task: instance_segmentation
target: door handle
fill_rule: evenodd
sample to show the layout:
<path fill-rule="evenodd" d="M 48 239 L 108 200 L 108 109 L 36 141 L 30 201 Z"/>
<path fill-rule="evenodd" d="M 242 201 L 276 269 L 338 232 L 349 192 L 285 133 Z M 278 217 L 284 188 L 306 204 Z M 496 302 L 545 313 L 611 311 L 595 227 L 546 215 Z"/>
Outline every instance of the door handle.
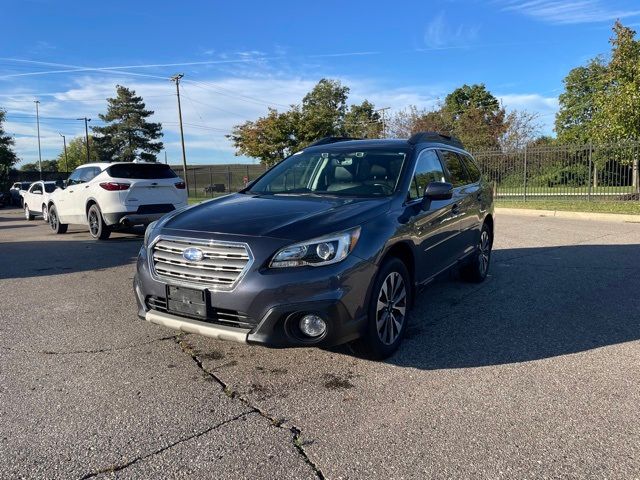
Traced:
<path fill-rule="evenodd" d="M 85 188 L 89 188 L 89 185 L 86 185 Z"/>

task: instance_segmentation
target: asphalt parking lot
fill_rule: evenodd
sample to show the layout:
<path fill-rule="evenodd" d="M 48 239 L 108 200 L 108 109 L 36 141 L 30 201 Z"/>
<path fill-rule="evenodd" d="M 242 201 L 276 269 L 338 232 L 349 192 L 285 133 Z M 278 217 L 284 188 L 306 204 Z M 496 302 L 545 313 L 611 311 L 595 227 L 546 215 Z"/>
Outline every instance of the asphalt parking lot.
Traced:
<path fill-rule="evenodd" d="M 109 242 L 94 242 L 83 228 L 71 228 L 66 235 L 54 236 L 42 221 L 26 222 L 17 209 L 0 209 L 0 478 L 182 477 L 233 478 L 548 478 L 555 477 L 640 478 L 640 223 L 613 223 L 540 217 L 498 216 L 492 274 L 482 286 L 459 283 L 452 274 L 420 293 L 408 334 L 398 354 L 380 364 L 353 356 L 347 348 L 275 350 L 220 342 L 192 335 L 181 335 L 137 319 L 131 287 L 135 257 L 142 241 L 141 233 L 113 235 Z"/>

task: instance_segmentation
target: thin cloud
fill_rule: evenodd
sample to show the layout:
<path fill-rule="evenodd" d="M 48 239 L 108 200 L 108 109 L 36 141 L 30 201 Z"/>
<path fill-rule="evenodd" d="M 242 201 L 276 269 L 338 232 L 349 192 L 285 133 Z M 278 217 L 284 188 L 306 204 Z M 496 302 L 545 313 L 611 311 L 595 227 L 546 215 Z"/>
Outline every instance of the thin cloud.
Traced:
<path fill-rule="evenodd" d="M 634 17 L 640 15 L 640 9 L 624 8 L 613 7 L 612 2 L 605 2 L 601 0 L 575 0 L 571 1 L 551 0 L 498 0 L 504 11 L 512 11 L 554 24 L 571 24 L 604 22 L 623 18 Z"/>
<path fill-rule="evenodd" d="M 469 45 L 476 41 L 480 30 L 478 26 L 469 26 L 461 24 L 453 26 L 448 23 L 443 12 L 441 12 L 430 21 L 425 30 L 424 39 L 425 44 L 431 49 L 457 48 Z"/>

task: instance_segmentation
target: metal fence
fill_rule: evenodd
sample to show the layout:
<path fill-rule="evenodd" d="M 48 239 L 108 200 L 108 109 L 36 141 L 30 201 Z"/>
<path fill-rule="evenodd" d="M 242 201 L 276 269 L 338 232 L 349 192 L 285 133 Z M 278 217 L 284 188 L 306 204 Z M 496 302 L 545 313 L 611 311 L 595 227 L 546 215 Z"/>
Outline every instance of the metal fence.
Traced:
<path fill-rule="evenodd" d="M 539 199 L 572 200 L 640 201 L 640 176 L 639 172 L 640 142 L 621 142 L 616 144 L 595 146 L 587 145 L 578 146 L 566 145 L 537 147 L 508 152 L 497 150 L 480 150 L 472 152 L 487 180 L 491 181 L 496 199 L 530 201 Z M 206 198 L 239 190 L 266 170 L 266 166 L 259 164 L 221 164 L 217 165 L 190 165 L 187 170 L 191 198 Z M 40 178 L 40 172 L 12 171 L 9 176 L 9 184 L 18 181 L 34 181 Z M 67 172 L 42 172 L 43 179 L 61 181 L 69 177 Z M 183 176 L 181 165 L 171 165 L 178 175 Z"/>
<path fill-rule="evenodd" d="M 480 150 L 473 153 L 486 179 L 493 184 L 495 198 L 528 201 L 539 199 L 568 200 L 573 199 L 619 201 L 640 200 L 638 165 L 640 154 L 640 144 L 633 141 L 609 145 L 595 146 L 555 146 L 526 148 L 513 152 L 506 152 L 495 150 Z"/>
<path fill-rule="evenodd" d="M 224 193 L 237 191 L 245 187 L 247 183 L 256 178 L 267 170 L 267 166 L 260 164 L 225 164 L 221 165 L 192 165 L 187 167 L 187 177 L 189 184 L 189 193 L 192 198 L 209 198 Z M 171 167 L 178 175 L 183 176 L 183 170 L 181 165 L 172 165 Z"/>

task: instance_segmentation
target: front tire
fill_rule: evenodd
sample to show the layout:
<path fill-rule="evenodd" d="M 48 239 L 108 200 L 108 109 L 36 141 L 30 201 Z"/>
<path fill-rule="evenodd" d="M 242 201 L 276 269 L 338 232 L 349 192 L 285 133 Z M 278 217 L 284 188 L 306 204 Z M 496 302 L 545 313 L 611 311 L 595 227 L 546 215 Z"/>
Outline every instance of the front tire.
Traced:
<path fill-rule="evenodd" d="M 53 204 L 49 209 L 48 216 L 49 224 L 52 230 L 56 234 L 62 234 L 66 233 L 68 226 L 67 224 L 62 224 L 59 219 L 56 207 Z"/>
<path fill-rule="evenodd" d="M 461 270 L 461 276 L 464 280 L 475 283 L 479 283 L 485 280 L 489 271 L 492 249 L 493 239 L 491 230 L 485 222 L 482 227 L 476 251 L 467 265 Z"/>
<path fill-rule="evenodd" d="M 97 204 L 93 204 L 90 208 L 87 215 L 89 226 L 89 231 L 91 235 L 94 239 L 104 240 L 108 239 L 111 233 L 111 228 L 107 225 L 105 223 L 100 210 Z"/>
<path fill-rule="evenodd" d="M 24 204 L 24 210 L 25 218 L 27 221 L 31 221 L 35 219 L 34 215 L 32 215 L 29 209 L 27 204 Z"/>
<path fill-rule="evenodd" d="M 409 309 L 411 305 L 412 295 L 410 276 L 404 263 L 397 258 L 390 258 L 383 263 L 374 282 L 368 310 L 368 321 L 364 336 L 351 344 L 357 353 L 372 359 L 380 360 L 388 357 L 396 351 L 402 341 L 407 326 Z"/>

